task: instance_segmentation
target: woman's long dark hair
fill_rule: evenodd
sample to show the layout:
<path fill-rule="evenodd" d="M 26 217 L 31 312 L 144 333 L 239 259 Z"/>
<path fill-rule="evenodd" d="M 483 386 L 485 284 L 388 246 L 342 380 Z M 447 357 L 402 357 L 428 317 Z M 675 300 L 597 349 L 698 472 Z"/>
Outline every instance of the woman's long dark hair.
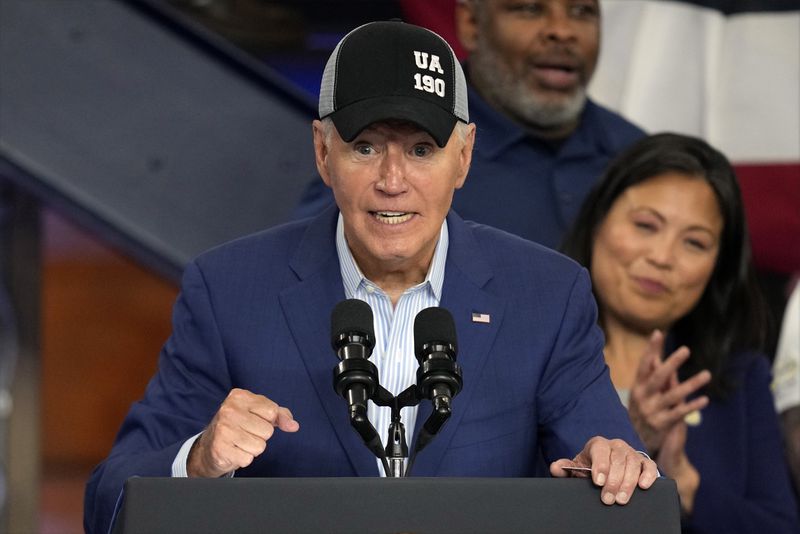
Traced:
<path fill-rule="evenodd" d="M 745 216 L 740 191 L 733 168 L 725 156 L 701 139 L 672 133 L 663 133 L 646 137 L 633 145 L 614 159 L 599 182 L 588 195 L 562 247 L 562 251 L 591 270 L 592 249 L 597 230 L 618 197 L 631 186 L 666 173 L 675 172 L 704 179 L 714 191 L 723 219 L 723 225 L 718 256 L 714 270 L 700 299 L 692 310 L 673 325 L 670 334 L 677 345 L 687 345 L 693 354 L 679 372 L 683 379 L 705 368 L 712 372 L 712 380 L 706 389 L 707 393 L 721 398 L 735 386 L 727 375 L 726 362 L 734 351 L 748 349 L 760 350 L 763 346 L 767 328 L 766 308 L 755 277 Z"/>

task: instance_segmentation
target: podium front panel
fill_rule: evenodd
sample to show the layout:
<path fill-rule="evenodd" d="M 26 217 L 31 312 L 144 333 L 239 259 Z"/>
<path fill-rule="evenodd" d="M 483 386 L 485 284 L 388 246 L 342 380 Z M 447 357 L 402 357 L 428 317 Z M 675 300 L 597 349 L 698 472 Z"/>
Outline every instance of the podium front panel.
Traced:
<path fill-rule="evenodd" d="M 637 489 L 628 505 L 605 506 L 600 499 L 600 491 L 589 479 L 507 478 L 284 478 L 182 479 L 141 477 L 126 481 L 123 505 L 113 532 L 119 534 L 164 532 L 177 533 L 332 533 L 430 533 L 445 534 L 494 533 L 626 533 L 675 534 L 680 532 L 679 502 L 674 481 L 661 478 L 647 491 Z"/>

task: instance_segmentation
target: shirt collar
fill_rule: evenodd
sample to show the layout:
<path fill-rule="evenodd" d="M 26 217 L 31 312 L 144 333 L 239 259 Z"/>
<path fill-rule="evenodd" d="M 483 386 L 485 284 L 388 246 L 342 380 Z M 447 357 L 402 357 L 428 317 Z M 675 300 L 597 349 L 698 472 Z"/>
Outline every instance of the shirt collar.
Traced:
<path fill-rule="evenodd" d="M 343 228 L 343 218 L 340 212 L 337 219 L 336 237 L 336 246 L 346 298 L 353 298 L 359 286 L 367 280 L 361 272 L 347 244 Z M 429 269 L 423 284 L 428 283 L 437 301 L 441 301 L 441 296 L 444 278 L 445 265 L 449 246 L 449 235 L 446 219 L 442 224 L 439 237 Z"/>

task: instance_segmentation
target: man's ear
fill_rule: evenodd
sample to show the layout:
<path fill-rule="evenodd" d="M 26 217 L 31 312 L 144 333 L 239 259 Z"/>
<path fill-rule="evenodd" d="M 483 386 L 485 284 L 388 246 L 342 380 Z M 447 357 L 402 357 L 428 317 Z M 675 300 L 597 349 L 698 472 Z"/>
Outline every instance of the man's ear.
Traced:
<path fill-rule="evenodd" d="M 456 30 L 460 43 L 467 52 L 472 53 L 477 46 L 477 34 L 478 32 L 477 21 L 471 0 L 456 0 L 455 13 L 455 20 Z"/>
<path fill-rule="evenodd" d="M 471 162 L 476 132 L 476 127 L 474 123 L 468 124 L 468 129 L 463 146 L 460 153 L 460 162 L 461 172 L 455 184 L 455 189 L 460 189 L 463 185 L 467 177 Z"/>
<path fill-rule="evenodd" d="M 327 158 L 329 149 L 325 141 L 325 137 L 324 128 L 320 120 L 314 120 L 312 124 L 313 141 L 315 154 L 315 162 L 319 173 L 324 183 L 330 188 L 330 175 L 327 166 Z"/>

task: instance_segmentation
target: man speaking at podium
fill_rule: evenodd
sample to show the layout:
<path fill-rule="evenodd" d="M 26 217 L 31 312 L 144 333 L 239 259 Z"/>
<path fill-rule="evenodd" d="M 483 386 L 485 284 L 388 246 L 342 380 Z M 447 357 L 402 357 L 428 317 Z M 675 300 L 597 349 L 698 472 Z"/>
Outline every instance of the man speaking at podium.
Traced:
<path fill-rule="evenodd" d="M 319 104 L 320 119 L 313 122 L 314 155 L 322 179 L 333 191 L 337 204 L 317 217 L 245 237 L 201 255 L 187 266 L 174 312 L 172 334 L 161 352 L 158 371 L 142 399 L 131 407 L 108 458 L 93 473 L 86 490 L 85 525 L 88 532 L 107 532 L 125 479 L 134 476 L 379 477 L 379 464 L 351 427 L 345 403 L 332 387 L 332 369 L 338 361 L 329 344 L 330 311 L 345 297 L 368 301 L 375 314 L 375 350 L 370 360 L 379 368 L 381 384 L 395 395 L 416 380 L 412 322 L 421 309 L 439 305 L 452 313 L 459 342 L 464 388 L 452 402 L 452 417 L 414 462 L 413 476 L 529 477 L 542 456 L 555 477 L 569 476 L 564 466 L 587 466 L 605 504 L 626 504 L 636 487 L 648 488 L 657 477 L 656 465 L 633 448 L 643 449 L 612 386 L 603 357 L 603 344 L 587 272 L 570 260 L 543 247 L 489 227 L 463 221 L 450 207 L 453 194 L 466 180 L 476 131 L 469 121 L 464 73 L 446 42 L 428 30 L 400 22 L 378 22 L 361 26 L 342 38 L 324 71 Z M 424 405 L 405 409 L 403 417 L 409 436 L 416 436 L 431 407 Z M 370 417 L 382 437 L 389 415 L 370 403 Z"/>

